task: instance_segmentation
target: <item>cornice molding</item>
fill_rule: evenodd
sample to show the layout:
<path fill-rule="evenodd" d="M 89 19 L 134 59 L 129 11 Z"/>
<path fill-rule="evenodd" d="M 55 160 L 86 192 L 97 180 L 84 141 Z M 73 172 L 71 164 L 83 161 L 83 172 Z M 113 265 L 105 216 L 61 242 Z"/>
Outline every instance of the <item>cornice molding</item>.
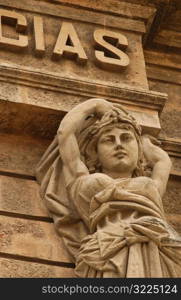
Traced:
<path fill-rule="evenodd" d="M 76 21 L 104 26 L 105 28 L 105 23 L 107 27 L 125 30 L 143 34 L 146 30 L 145 26 L 144 21 L 139 19 L 129 18 L 127 16 L 115 15 L 106 14 L 101 12 L 95 11 L 86 10 L 85 8 L 76 7 L 72 6 L 71 7 L 63 5 L 64 4 L 56 5 L 53 3 L 49 3 L 40 1 L 37 5 L 37 0 L 31 0 L 31 4 L 28 0 L 23 0 L 19 1 L 9 0 L 6 3 L 4 0 L 0 0 L 0 7 L 6 9 L 10 8 L 11 9 L 16 9 L 21 10 L 26 12 L 37 13 L 43 15 L 47 15 L 55 17 L 59 17 L 63 19 L 73 20 Z"/>
<path fill-rule="evenodd" d="M 55 75 L 55 73 L 45 73 L 38 70 L 31 70 L 25 67 L 20 69 L 17 65 L 2 64 L 1 62 L 0 67 L 0 81 L 8 82 L 37 88 L 79 96 L 82 96 L 86 98 L 99 97 L 105 98 L 113 102 L 120 102 L 124 104 L 155 110 L 160 113 L 164 106 L 167 99 L 167 94 L 146 90 L 137 89 L 121 87 L 121 85 L 104 84 L 100 82 L 96 81 L 89 81 L 77 80 L 60 76 L 59 74 Z"/>
<path fill-rule="evenodd" d="M 139 2 L 135 4 L 134 3 L 130 3 L 127 1 L 107 0 L 98 0 L 100 1 L 92 0 L 42 0 L 45 2 L 57 5 L 63 5 L 71 7 L 81 8 L 92 11 L 100 12 L 108 14 L 113 15 L 123 16 L 131 19 L 144 20 L 145 22 L 149 19 L 155 14 L 156 10 L 154 7 L 139 5 Z"/>

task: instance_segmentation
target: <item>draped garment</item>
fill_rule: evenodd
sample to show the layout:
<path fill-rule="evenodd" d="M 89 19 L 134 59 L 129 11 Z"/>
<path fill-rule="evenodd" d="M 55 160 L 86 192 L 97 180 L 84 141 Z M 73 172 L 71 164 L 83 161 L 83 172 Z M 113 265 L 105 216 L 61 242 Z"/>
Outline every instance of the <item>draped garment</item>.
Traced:
<path fill-rule="evenodd" d="M 76 258 L 76 267 L 75 272 L 78 277 L 181 277 L 181 239 L 175 230 L 166 222 L 162 202 L 156 186 L 153 180 L 147 177 L 143 177 L 119 179 L 113 179 L 106 175 L 101 173 L 96 173 L 91 175 L 81 176 L 75 181 L 70 190 L 70 196 L 78 213 L 83 220 L 89 230 L 89 234 L 84 237 L 81 241 L 81 245 Z"/>

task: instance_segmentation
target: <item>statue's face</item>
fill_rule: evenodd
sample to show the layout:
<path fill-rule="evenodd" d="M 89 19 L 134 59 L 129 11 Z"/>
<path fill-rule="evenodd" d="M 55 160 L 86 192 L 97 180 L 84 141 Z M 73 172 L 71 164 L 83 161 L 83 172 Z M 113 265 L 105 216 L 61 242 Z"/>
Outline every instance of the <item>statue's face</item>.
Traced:
<path fill-rule="evenodd" d="M 133 172 L 137 165 L 138 159 L 138 144 L 136 138 L 134 134 L 131 130 L 122 128 L 118 128 L 114 127 L 116 128 L 106 130 L 103 132 L 98 141 L 97 150 L 99 161 L 101 165 L 103 172 L 120 172 L 120 175 L 124 173 L 128 174 L 131 176 Z"/>

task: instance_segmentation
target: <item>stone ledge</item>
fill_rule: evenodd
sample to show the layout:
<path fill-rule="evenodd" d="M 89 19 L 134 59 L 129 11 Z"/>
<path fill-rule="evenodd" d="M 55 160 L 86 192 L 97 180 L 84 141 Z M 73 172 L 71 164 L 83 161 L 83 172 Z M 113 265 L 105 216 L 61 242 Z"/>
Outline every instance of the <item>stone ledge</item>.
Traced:
<path fill-rule="evenodd" d="M 179 179 L 181 179 L 181 171 L 179 171 L 172 169 L 170 174 L 171 176 L 171 177 Z"/>
<path fill-rule="evenodd" d="M 166 82 L 174 84 L 181 85 L 181 72 L 177 69 L 173 69 L 165 67 L 152 64 L 148 63 L 146 65 L 147 75 L 148 79 L 164 82 Z"/>
<path fill-rule="evenodd" d="M 158 52 L 149 50 L 145 50 L 144 53 L 145 60 L 146 64 L 155 65 L 172 69 L 180 70 L 181 68 L 181 56 L 177 54 L 173 54 L 162 52 Z"/>
<path fill-rule="evenodd" d="M 85 9 L 70 7 L 63 5 L 58 6 L 54 4 L 50 3 L 45 3 L 47 2 L 42 3 L 42 1 L 37 4 L 37 1 L 31 0 L 31 3 L 26 0 L 17 1 L 11 0 L 4 2 L 4 0 L 0 0 L 0 4 L 2 8 L 14 8 L 16 9 L 34 13 L 39 13 L 44 15 L 48 15 L 56 17 L 60 17 L 65 19 L 74 20 L 80 20 L 78 21 L 94 24 L 98 24 L 104 26 L 105 24 L 109 24 L 109 27 L 142 33 L 146 31 L 144 22 L 139 20 L 129 19 L 121 16 L 113 15 L 105 15 L 99 12 L 93 11 L 88 11 Z"/>
<path fill-rule="evenodd" d="M 164 150 L 168 152 L 171 156 L 180 157 L 181 157 L 181 139 L 178 139 L 168 138 L 166 139 L 159 139 L 161 142 L 161 144 Z"/>
<path fill-rule="evenodd" d="M 180 51 L 181 45 L 181 33 L 178 31 L 174 30 L 162 29 L 157 34 L 154 39 L 154 43 L 163 45 L 165 46 L 178 48 Z"/>

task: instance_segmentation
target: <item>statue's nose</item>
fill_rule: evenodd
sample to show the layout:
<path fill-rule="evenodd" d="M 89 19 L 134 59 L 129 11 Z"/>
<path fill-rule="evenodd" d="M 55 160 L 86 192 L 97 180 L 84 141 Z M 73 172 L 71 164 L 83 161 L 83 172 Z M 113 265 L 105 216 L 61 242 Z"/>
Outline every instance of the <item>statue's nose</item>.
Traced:
<path fill-rule="evenodd" d="M 115 145 L 117 149 L 122 148 L 122 144 L 120 138 L 116 138 L 115 141 Z"/>
<path fill-rule="evenodd" d="M 122 145 L 121 144 L 117 144 L 116 147 L 116 149 L 123 149 Z"/>

